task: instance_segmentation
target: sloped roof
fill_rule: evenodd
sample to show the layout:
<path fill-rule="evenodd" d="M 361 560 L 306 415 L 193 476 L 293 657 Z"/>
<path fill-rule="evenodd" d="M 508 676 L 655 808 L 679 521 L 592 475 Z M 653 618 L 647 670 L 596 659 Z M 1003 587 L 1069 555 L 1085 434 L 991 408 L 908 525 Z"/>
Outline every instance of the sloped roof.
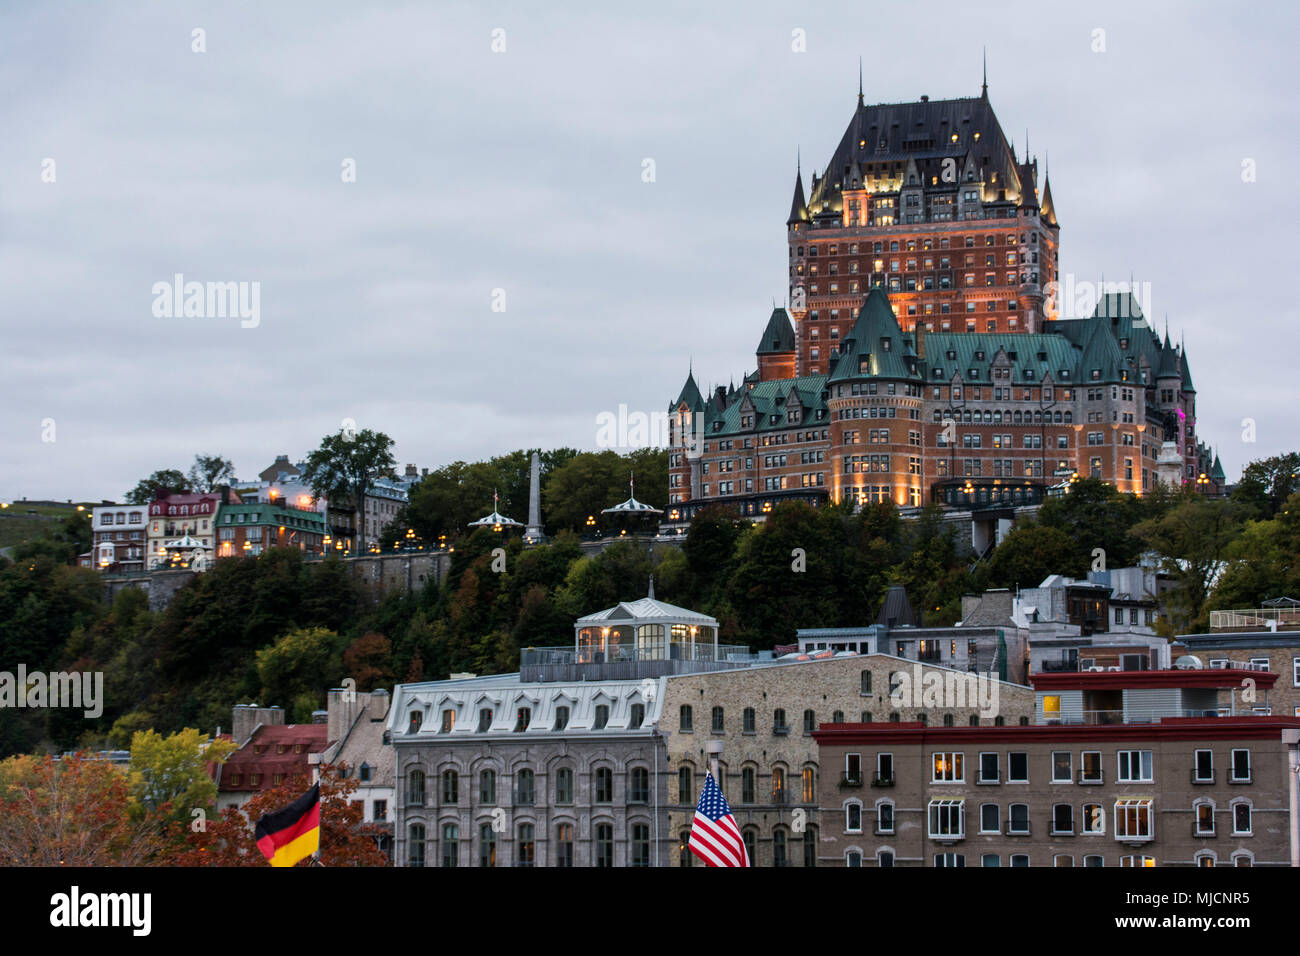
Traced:
<path fill-rule="evenodd" d="M 857 319 L 851 331 L 842 341 L 839 357 L 828 379 L 829 383 L 867 377 L 898 379 L 912 379 L 917 377 L 917 360 L 909 337 L 904 337 L 886 295 L 880 287 L 873 287 L 864 299 Z"/>
<path fill-rule="evenodd" d="M 778 307 L 773 310 L 756 351 L 758 355 L 768 354 L 793 353 L 796 348 L 795 333 L 789 316 L 785 309 Z"/>
<path fill-rule="evenodd" d="M 809 218 L 805 196 L 804 188 L 801 177 L 801 171 L 797 170 L 796 181 L 790 214 L 786 224 L 789 225 L 800 222 L 806 222 Z"/>
<path fill-rule="evenodd" d="M 1056 219 L 1050 185 L 1050 176 L 1046 177 L 1040 213 L 1043 220 L 1054 226 L 1058 224 Z"/>
<path fill-rule="evenodd" d="M 1010 365 L 1012 383 L 1040 383 L 1049 376 L 1056 382 L 1073 382 L 1078 375 L 1079 352 L 1067 338 L 1057 333 L 928 333 L 925 338 L 926 358 L 923 366 L 926 379 L 937 382 L 949 382 L 955 375 L 967 382 L 992 382 L 988 371 L 996 362 Z M 979 372 L 974 379 L 969 375 L 972 367 Z"/>
<path fill-rule="evenodd" d="M 657 509 L 632 497 L 616 505 L 602 510 L 601 514 L 662 514 L 662 509 Z"/>
<path fill-rule="evenodd" d="M 919 620 L 912 607 L 902 586 L 889 586 L 876 620 L 876 624 L 891 627 L 919 626 Z"/>
<path fill-rule="evenodd" d="M 1180 350 L 1179 359 L 1182 382 L 1182 390 L 1189 392 L 1195 392 L 1195 390 L 1190 373 L 1185 344 Z"/>
<path fill-rule="evenodd" d="M 579 618 L 575 624 L 580 625 L 605 624 L 633 620 L 669 620 L 717 627 L 717 620 L 704 614 L 669 604 L 651 597 L 647 597 L 633 601 L 620 603 L 614 607 Z"/>
<path fill-rule="evenodd" d="M 688 377 L 677 399 L 670 405 L 670 409 L 675 409 L 684 403 L 693 411 L 699 410 L 705 405 L 700 391 L 694 379 L 693 371 L 688 373 Z"/>
<path fill-rule="evenodd" d="M 824 424 L 830 422 L 825 397 L 827 381 L 825 375 L 819 375 L 755 382 L 738 398 L 721 411 L 710 406 L 706 414 L 704 434 L 709 437 L 739 433 L 742 412 L 747 406 L 754 409 L 754 427 L 745 431 L 783 430 L 792 426 L 785 417 L 791 394 L 797 395 L 801 412 L 801 425 Z M 746 382 L 750 385 L 751 379 L 747 376 Z M 778 420 L 772 422 L 773 414 Z"/>
<path fill-rule="evenodd" d="M 485 527 L 506 526 L 523 527 L 522 523 L 509 518 L 495 511 L 479 519 L 469 523 L 469 527 Z"/>
<path fill-rule="evenodd" d="M 1160 355 L 1160 359 L 1157 369 L 1156 378 L 1176 378 L 1180 376 L 1179 365 L 1179 357 L 1177 351 L 1172 345 L 1166 331 Z"/>

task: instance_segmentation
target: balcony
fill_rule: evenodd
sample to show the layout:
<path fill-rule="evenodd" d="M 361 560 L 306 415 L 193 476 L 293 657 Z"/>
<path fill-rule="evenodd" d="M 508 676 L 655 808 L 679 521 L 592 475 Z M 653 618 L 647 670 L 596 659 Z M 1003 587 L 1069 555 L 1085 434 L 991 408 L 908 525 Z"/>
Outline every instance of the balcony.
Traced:
<path fill-rule="evenodd" d="M 1300 628 L 1300 605 L 1292 605 L 1252 609 L 1210 611 L 1210 631 L 1255 630 L 1268 630 L 1273 627 L 1282 628 Z"/>
<path fill-rule="evenodd" d="M 523 648 L 520 652 L 520 680 L 526 682 L 534 681 L 578 682 L 592 680 L 638 679 L 680 674 L 700 673 L 748 666 L 759 659 L 748 647 L 735 645 L 718 645 L 715 659 L 713 644 L 675 644 L 668 655 L 639 658 L 635 646 L 624 646 L 607 656 L 604 652 L 587 650 L 580 655 L 572 646 Z"/>
<path fill-rule="evenodd" d="M 852 774 L 845 772 L 841 776 L 839 785 L 840 789 L 860 789 L 863 785 L 863 778 L 860 773 Z"/>
<path fill-rule="evenodd" d="M 892 776 L 884 777 L 877 775 L 873 777 L 871 785 L 873 787 L 895 787 L 895 780 Z"/>

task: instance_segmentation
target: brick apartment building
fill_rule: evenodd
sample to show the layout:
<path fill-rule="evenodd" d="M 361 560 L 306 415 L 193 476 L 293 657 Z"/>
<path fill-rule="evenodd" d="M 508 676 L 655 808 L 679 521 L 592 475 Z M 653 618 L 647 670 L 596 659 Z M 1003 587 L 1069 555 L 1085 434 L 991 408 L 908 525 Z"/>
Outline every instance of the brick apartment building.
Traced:
<path fill-rule="evenodd" d="M 1263 716 L 1187 717 L 1186 703 L 1213 694 L 1212 683 L 1238 680 L 1248 672 L 1164 671 L 1133 674 L 1126 689 L 1113 688 L 1117 710 L 1072 712 L 1062 701 L 1061 675 L 1052 675 L 1052 687 L 1035 686 L 1041 722 L 1028 726 L 928 727 L 921 723 L 824 725 L 814 733 L 824 774 L 839 766 L 871 778 L 871 789 L 863 793 L 822 790 L 822 852 L 830 866 L 1286 866 L 1290 864 L 1291 781 L 1287 763 L 1300 735 L 1300 719 Z M 1120 674 L 1085 674 L 1076 683 L 1119 680 Z"/>
<path fill-rule="evenodd" d="M 1060 318 L 1048 293 L 1057 279 L 1059 228 L 1047 182 L 1039 199 L 1036 162 L 1019 162 L 1001 131 L 984 90 L 979 98 L 868 106 L 861 100 L 824 176 L 816 177 L 806 202 L 799 173 L 789 223 L 791 307 L 773 310 L 756 349 L 757 369 L 739 385 L 702 393 L 692 373 L 669 409 L 671 442 L 668 525 L 684 524 L 704 505 L 725 501 L 758 518 L 780 500 L 879 502 L 908 506 L 937 502 L 960 506 L 1035 503 L 1052 486 L 1075 474 L 1102 478 L 1124 491 L 1143 493 L 1160 480 L 1180 480 L 1214 492 L 1224 485 L 1221 464 L 1196 437 L 1195 391 L 1185 350 L 1158 336 L 1130 293 L 1101 295 L 1091 317 Z"/>
<path fill-rule="evenodd" d="M 256 556 L 271 548 L 297 548 L 309 555 L 319 555 L 325 552 L 324 540 L 327 532 L 324 514 L 310 508 L 299 508 L 283 503 L 259 503 L 255 504 L 227 504 L 222 507 L 218 516 L 216 557 Z"/>
<path fill-rule="evenodd" d="M 147 506 L 106 504 L 92 508 L 92 550 L 79 556 L 79 565 L 108 573 L 126 573 L 144 571 L 147 545 Z"/>

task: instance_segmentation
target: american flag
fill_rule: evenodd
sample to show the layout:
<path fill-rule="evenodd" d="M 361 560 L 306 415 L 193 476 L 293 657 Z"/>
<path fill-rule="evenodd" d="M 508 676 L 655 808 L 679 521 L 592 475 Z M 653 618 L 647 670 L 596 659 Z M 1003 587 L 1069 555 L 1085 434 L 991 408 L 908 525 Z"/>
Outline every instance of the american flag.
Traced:
<path fill-rule="evenodd" d="M 688 845 L 690 850 L 710 867 L 747 867 L 751 865 L 743 840 L 730 808 L 710 772 L 707 776 L 696 810 Z"/>

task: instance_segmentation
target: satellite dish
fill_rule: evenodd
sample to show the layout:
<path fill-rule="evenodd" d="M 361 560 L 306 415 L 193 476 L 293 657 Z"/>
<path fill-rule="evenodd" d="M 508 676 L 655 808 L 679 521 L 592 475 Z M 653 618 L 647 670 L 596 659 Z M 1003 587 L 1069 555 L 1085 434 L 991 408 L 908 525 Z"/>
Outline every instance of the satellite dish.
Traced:
<path fill-rule="evenodd" d="M 1179 658 L 1174 662 L 1174 667 L 1178 669 L 1203 669 L 1203 663 L 1198 657 L 1189 654 Z"/>

